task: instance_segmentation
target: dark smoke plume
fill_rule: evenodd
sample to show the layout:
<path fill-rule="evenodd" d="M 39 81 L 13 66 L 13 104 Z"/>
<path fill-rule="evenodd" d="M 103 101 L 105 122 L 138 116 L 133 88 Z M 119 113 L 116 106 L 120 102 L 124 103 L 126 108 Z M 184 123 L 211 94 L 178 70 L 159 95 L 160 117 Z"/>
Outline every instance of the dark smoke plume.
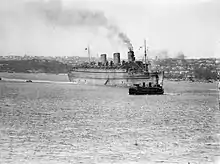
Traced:
<path fill-rule="evenodd" d="M 39 1 L 31 2 L 27 2 L 25 7 L 27 8 L 25 9 L 30 11 L 28 12 L 33 12 L 35 13 L 42 18 L 45 22 L 50 24 L 65 27 L 63 26 L 78 27 L 76 26 L 83 27 L 103 27 L 107 29 L 110 33 L 116 36 L 127 46 L 129 50 L 133 49 L 131 42 L 127 35 L 121 31 L 120 31 L 119 27 L 113 24 L 111 24 L 104 14 L 103 12 L 97 11 L 92 11 L 88 9 L 82 9 L 74 7 L 73 7 L 69 9 L 63 7 L 61 0 L 48 0 L 50 1 L 46 2 L 43 0 L 37 0 Z"/>
<path fill-rule="evenodd" d="M 123 41 L 127 46 L 129 50 L 133 50 L 133 47 L 131 43 L 129 37 L 128 39 L 127 35 L 121 32 L 117 35 L 123 40 Z"/>
<path fill-rule="evenodd" d="M 115 25 L 107 25 L 106 28 L 112 32 L 112 33 L 117 35 L 119 39 L 121 39 L 126 46 L 127 46 L 129 50 L 133 50 L 133 47 L 130 40 L 126 34 L 120 31 L 118 27 Z"/>

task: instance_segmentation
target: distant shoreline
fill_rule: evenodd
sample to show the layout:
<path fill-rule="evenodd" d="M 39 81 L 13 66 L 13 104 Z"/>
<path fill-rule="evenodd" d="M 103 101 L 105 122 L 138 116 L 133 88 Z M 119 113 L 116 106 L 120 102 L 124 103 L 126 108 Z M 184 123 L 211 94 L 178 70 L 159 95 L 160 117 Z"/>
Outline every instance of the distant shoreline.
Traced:
<path fill-rule="evenodd" d="M 51 73 L 41 72 L 0 72 L 0 74 L 4 73 L 5 74 L 46 74 L 59 75 L 66 75 L 69 73 L 57 73 L 59 74 L 55 73 Z"/>
<path fill-rule="evenodd" d="M 52 73 L 18 73 L 14 72 L 12 73 L 4 72 L 0 72 L 0 77 L 2 80 L 3 81 L 21 81 L 31 80 L 35 82 L 43 82 L 41 81 L 48 82 L 69 82 L 68 75 L 67 73 L 62 73 L 58 74 Z M 193 82 L 192 82 L 188 80 L 181 80 L 169 79 L 165 78 L 164 80 L 165 82 L 167 81 L 176 83 L 180 82 L 199 83 L 208 83 L 208 82 L 201 80 L 196 80 Z M 217 81 L 213 81 L 213 83 L 219 82 Z"/>
<path fill-rule="evenodd" d="M 67 74 L 62 74 L 46 73 L 12 73 L 4 72 L 0 72 L 0 76 L 2 79 L 3 81 L 3 79 L 14 80 L 22 81 L 26 80 L 41 81 L 50 81 L 65 82 L 69 82 L 69 80 Z"/>

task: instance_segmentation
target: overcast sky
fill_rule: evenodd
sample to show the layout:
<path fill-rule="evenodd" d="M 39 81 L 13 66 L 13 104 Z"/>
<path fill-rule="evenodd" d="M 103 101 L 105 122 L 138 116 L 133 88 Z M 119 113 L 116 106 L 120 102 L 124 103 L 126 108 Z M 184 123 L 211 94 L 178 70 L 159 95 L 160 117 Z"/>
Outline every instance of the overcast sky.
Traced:
<path fill-rule="evenodd" d="M 188 58 L 209 57 L 220 57 L 220 2 L 217 0 L 77 0 L 0 0 L 0 55 L 7 55 L 12 54 L 17 55 L 52 56 L 86 56 L 85 46 L 90 45 L 92 56 L 96 56 L 101 53 L 107 53 L 110 58 L 113 52 L 121 51 L 122 57 L 126 57 L 127 50 L 132 45 L 137 57 L 141 57 L 143 52 L 142 50 L 137 51 L 142 44 L 145 37 L 149 48 L 149 52 L 153 52 L 157 51 L 168 52 L 169 56 L 173 56 L 179 52 L 183 52 Z"/>

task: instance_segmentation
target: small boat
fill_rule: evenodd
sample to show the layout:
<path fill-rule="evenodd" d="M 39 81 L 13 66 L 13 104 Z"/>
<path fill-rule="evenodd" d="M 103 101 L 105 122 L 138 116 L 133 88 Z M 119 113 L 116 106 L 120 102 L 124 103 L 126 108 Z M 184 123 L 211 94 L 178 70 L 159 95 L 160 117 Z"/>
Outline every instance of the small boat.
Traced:
<path fill-rule="evenodd" d="M 26 82 L 32 82 L 32 80 L 26 80 Z"/>
<path fill-rule="evenodd" d="M 164 94 L 164 90 L 162 86 L 158 84 L 155 84 L 153 87 L 151 83 L 151 81 L 148 86 L 145 86 L 145 82 L 144 81 L 142 86 L 139 85 L 141 84 L 134 84 L 134 86 L 130 87 L 129 90 L 129 95 L 147 95 L 145 94 L 150 95 L 159 95 Z"/>

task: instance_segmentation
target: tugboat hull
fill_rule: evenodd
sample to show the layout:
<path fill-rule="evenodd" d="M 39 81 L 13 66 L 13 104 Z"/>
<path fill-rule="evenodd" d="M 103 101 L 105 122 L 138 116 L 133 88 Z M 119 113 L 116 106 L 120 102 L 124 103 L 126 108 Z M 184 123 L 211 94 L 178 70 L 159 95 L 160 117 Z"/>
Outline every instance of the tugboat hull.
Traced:
<path fill-rule="evenodd" d="M 160 95 L 164 94 L 164 89 L 159 87 L 143 87 L 145 88 L 141 87 L 133 87 L 129 88 L 129 95 Z"/>

